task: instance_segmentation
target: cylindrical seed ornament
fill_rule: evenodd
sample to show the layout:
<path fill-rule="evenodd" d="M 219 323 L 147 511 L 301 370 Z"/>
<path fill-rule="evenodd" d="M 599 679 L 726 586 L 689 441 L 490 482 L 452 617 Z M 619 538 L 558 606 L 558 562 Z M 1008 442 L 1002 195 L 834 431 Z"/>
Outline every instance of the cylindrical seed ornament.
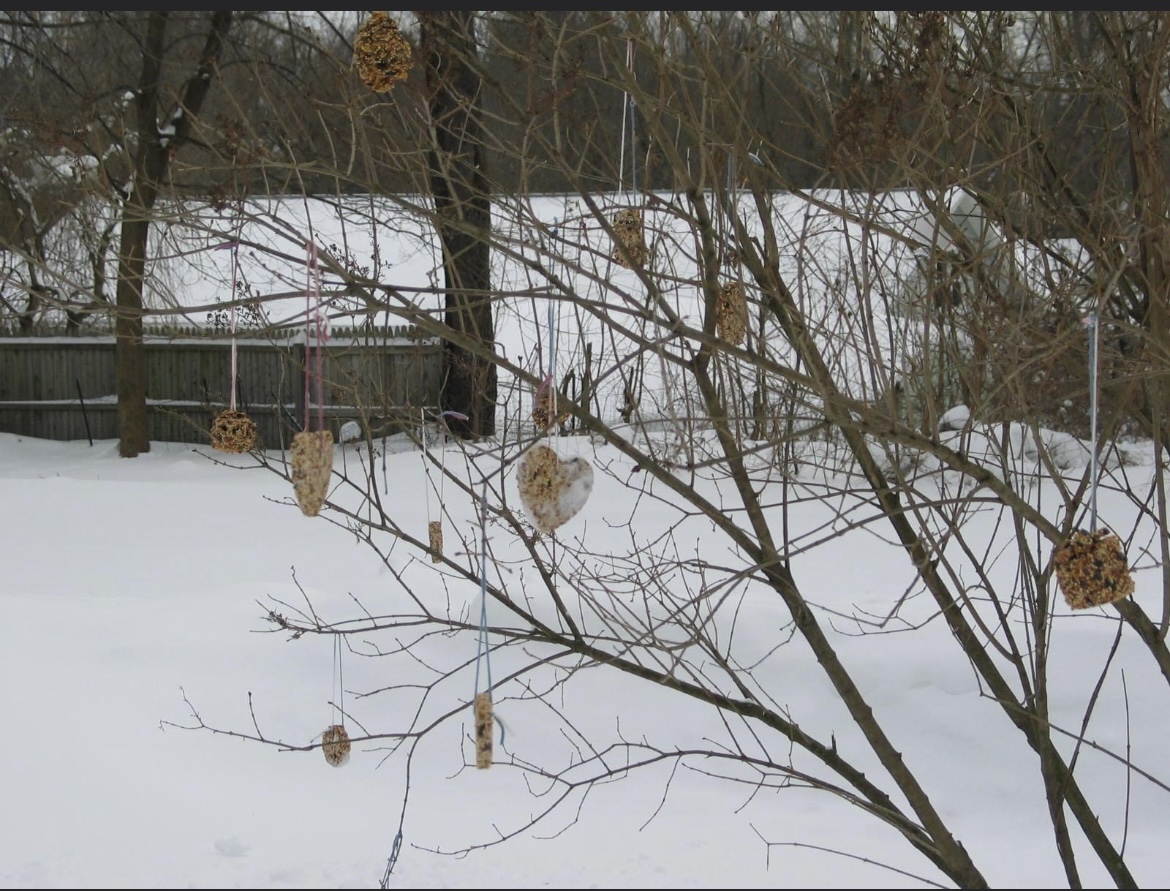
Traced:
<path fill-rule="evenodd" d="M 297 432 L 293 438 L 290 461 L 295 495 L 303 514 L 310 517 L 317 516 L 327 494 L 333 464 L 333 438 L 330 430 Z"/>
<path fill-rule="evenodd" d="M 732 345 L 742 345 L 746 335 L 748 317 L 746 300 L 739 282 L 731 281 L 721 286 L 716 306 L 716 333 L 719 338 Z"/>
<path fill-rule="evenodd" d="M 648 250 L 644 240 L 642 214 L 639 208 L 628 207 L 620 210 L 615 216 L 612 224 L 618 241 L 613 250 L 613 258 L 619 265 L 633 269 L 644 265 L 648 256 Z"/>
<path fill-rule="evenodd" d="M 1084 609 L 1118 601 L 1133 593 L 1134 586 L 1120 538 L 1107 529 L 1102 528 L 1092 532 L 1076 530 L 1054 556 L 1054 566 L 1060 588 L 1068 605 L 1073 609 Z"/>
<path fill-rule="evenodd" d="M 376 92 L 387 92 L 397 83 L 406 79 L 412 64 L 412 50 L 410 44 L 402 35 L 396 22 L 384 12 L 376 11 L 359 28 L 354 41 L 353 63 L 360 77 L 367 87 Z"/>
<path fill-rule="evenodd" d="M 322 750 L 327 763 L 335 767 L 343 766 L 348 762 L 351 749 L 351 745 L 346 729 L 341 725 L 331 725 L 322 733 Z"/>
<path fill-rule="evenodd" d="M 213 421 L 210 431 L 211 444 L 216 450 L 231 453 L 244 453 L 255 447 L 257 438 L 257 429 L 255 423 L 242 411 L 229 409 L 219 413 Z"/>
<path fill-rule="evenodd" d="M 493 709 L 490 693 L 484 692 L 476 695 L 474 708 L 475 718 L 476 753 L 476 766 L 480 769 L 490 768 L 493 757 Z"/>
<path fill-rule="evenodd" d="M 443 555 L 443 531 L 441 521 L 429 521 L 428 528 L 431 562 L 436 563 L 440 563 Z"/>

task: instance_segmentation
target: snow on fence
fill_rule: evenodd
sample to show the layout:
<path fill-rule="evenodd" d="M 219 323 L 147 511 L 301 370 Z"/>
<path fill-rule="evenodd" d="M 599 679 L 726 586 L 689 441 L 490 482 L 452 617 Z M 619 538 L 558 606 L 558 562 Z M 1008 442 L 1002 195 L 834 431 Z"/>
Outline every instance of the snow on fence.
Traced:
<path fill-rule="evenodd" d="M 59 330 L 42 330 L 32 335 L 0 329 L 0 431 L 51 440 L 113 439 L 118 437 L 114 335 L 110 334 L 69 335 Z M 376 436 L 391 433 L 418 416 L 418 408 L 438 405 L 442 344 L 402 325 L 384 329 L 333 330 L 323 354 L 324 415 L 336 438 L 344 421 L 358 419 Z M 152 441 L 207 443 L 211 421 L 230 401 L 231 337 L 194 328 L 148 329 L 145 339 L 147 397 Z M 256 422 L 262 448 L 284 449 L 305 420 L 305 335 L 301 331 L 260 335 L 242 332 L 237 335 L 237 406 Z M 314 429 L 317 415 L 315 387 L 309 394 Z"/>

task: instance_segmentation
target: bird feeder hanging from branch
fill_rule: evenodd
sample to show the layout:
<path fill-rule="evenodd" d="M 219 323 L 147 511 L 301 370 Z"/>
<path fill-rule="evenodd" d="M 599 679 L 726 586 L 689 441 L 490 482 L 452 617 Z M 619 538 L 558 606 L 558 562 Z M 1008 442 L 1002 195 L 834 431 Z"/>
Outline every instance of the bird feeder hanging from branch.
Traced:
<path fill-rule="evenodd" d="M 532 447 L 521 459 L 517 476 L 520 499 L 539 532 L 550 533 L 577 514 L 585 504 L 593 488 L 594 474 L 592 465 L 582 456 L 563 461 L 551 447 L 541 444 Z"/>
<path fill-rule="evenodd" d="M 612 222 L 616 238 L 612 255 L 615 262 L 624 267 L 632 269 L 643 267 L 648 259 L 649 251 L 644 238 L 642 210 L 635 207 L 626 207 L 618 211 Z"/>
<path fill-rule="evenodd" d="M 354 40 L 353 64 L 363 82 L 374 92 L 387 92 L 400 82 L 406 79 L 413 64 L 413 51 L 410 44 L 402 35 L 396 22 L 383 11 L 375 11 L 360 27 Z"/>
<path fill-rule="evenodd" d="M 257 425 L 242 411 L 237 408 L 238 370 L 238 347 L 236 333 L 237 312 L 234 303 L 237 294 L 239 271 L 238 253 L 239 231 L 230 245 L 232 252 L 232 305 L 230 313 L 230 325 L 231 337 L 229 382 L 230 388 L 229 407 L 214 418 L 209 432 L 212 447 L 219 451 L 238 454 L 250 451 L 257 445 Z"/>
<path fill-rule="evenodd" d="M 325 428 L 324 411 L 323 353 L 328 334 L 326 320 L 321 310 L 320 275 L 315 244 L 310 242 L 308 246 L 306 302 L 306 334 L 305 405 L 304 428 L 293 436 L 290 460 L 295 497 L 302 512 L 307 517 L 316 517 L 326 497 L 333 467 L 333 436 L 331 431 Z M 318 431 L 310 431 L 310 394 L 314 381 L 316 385 Z"/>
<path fill-rule="evenodd" d="M 724 284 L 719 291 L 716 307 L 716 332 L 718 337 L 726 343 L 737 346 L 742 345 L 746 336 L 748 317 L 747 305 L 743 290 L 738 281 L 731 281 Z"/>
<path fill-rule="evenodd" d="M 1073 609 L 1084 609 L 1116 602 L 1132 594 L 1135 587 L 1120 538 L 1108 529 L 1100 528 L 1093 532 L 1075 530 L 1067 541 L 1054 555 L 1054 567 L 1060 588 L 1069 607 Z"/>
<path fill-rule="evenodd" d="M 335 767 L 344 766 L 349 760 L 351 749 L 351 743 L 346 729 L 341 724 L 333 724 L 322 733 L 322 750 L 327 763 Z"/>

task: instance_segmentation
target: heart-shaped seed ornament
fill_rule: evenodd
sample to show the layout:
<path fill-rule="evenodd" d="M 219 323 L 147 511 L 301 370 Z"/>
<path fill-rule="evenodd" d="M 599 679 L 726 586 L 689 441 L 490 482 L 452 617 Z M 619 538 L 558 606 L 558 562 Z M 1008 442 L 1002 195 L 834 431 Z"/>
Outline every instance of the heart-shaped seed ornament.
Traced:
<path fill-rule="evenodd" d="M 547 445 L 535 445 L 521 458 L 518 470 L 518 487 L 521 501 L 537 529 L 544 533 L 550 533 L 577 514 L 585 504 L 592 490 L 594 478 L 593 466 L 584 458 L 578 456 L 564 461 Z"/>

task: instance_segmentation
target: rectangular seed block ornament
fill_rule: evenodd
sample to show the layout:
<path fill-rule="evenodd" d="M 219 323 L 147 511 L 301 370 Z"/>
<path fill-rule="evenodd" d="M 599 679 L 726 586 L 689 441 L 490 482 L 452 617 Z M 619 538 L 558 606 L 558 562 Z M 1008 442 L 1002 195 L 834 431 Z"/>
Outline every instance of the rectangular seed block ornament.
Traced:
<path fill-rule="evenodd" d="M 476 767 L 480 769 L 490 768 L 493 756 L 493 711 L 490 693 L 484 692 L 476 695 L 475 702 Z"/>

